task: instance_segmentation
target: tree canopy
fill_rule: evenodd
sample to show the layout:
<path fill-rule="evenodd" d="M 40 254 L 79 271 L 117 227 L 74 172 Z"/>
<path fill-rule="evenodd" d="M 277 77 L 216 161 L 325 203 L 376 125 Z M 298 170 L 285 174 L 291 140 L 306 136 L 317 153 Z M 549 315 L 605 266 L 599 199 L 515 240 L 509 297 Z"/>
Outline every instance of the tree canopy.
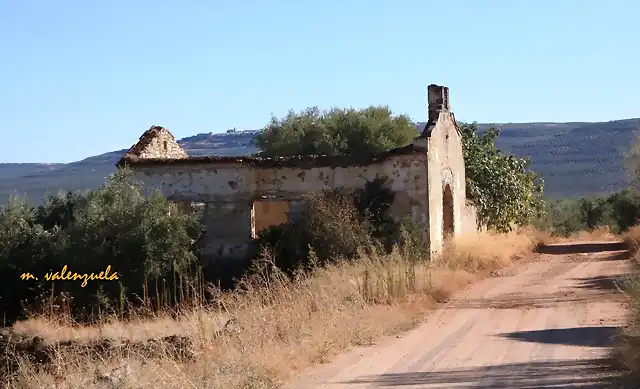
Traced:
<path fill-rule="evenodd" d="M 256 145 L 262 150 L 261 156 L 319 155 L 345 155 L 364 156 L 382 152 L 409 144 L 418 134 L 412 119 L 405 115 L 394 115 L 388 106 L 373 106 L 359 110 L 335 108 L 321 112 L 316 106 L 299 112 L 290 111 L 284 118 L 272 117 L 270 122 L 256 138 Z M 542 182 L 536 174 L 528 170 L 529 161 L 499 151 L 494 144 L 500 132 L 494 128 L 478 136 L 476 124 L 460 124 L 463 140 L 463 148 L 467 177 L 466 182 L 467 196 L 477 205 L 479 218 L 490 227 L 500 231 L 508 231 L 514 225 L 527 225 L 543 211 Z"/>
<path fill-rule="evenodd" d="M 325 111 L 312 107 L 299 112 L 290 111 L 284 118 L 272 117 L 270 122 L 256 138 L 256 144 L 261 150 L 261 156 L 325 155 L 352 155 L 359 156 L 375 154 L 409 144 L 417 135 L 416 127 L 407 115 L 394 115 L 388 106 L 371 106 L 363 109 L 351 109 L 335 108 Z"/>
<path fill-rule="evenodd" d="M 466 174 L 466 185 L 467 197 L 471 199 L 478 209 L 478 215 L 488 226 L 500 231 L 510 231 L 514 224 L 519 225 L 529 225 L 544 209 L 542 180 L 536 173 L 529 170 L 529 160 L 520 158 L 502 152 L 496 148 L 495 142 L 500 133 L 498 129 L 491 128 L 481 135 L 478 134 L 477 125 L 460 123 L 463 141 L 463 146 Z"/>

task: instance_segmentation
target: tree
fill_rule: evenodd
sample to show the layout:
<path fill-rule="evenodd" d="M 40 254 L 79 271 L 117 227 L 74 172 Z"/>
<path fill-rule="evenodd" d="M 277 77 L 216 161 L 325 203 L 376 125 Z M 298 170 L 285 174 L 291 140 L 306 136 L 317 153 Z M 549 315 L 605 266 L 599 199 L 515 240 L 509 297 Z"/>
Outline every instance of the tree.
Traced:
<path fill-rule="evenodd" d="M 417 135 L 416 127 L 407 115 L 394 116 L 388 106 L 372 106 L 361 110 L 336 108 L 321 112 L 316 106 L 297 113 L 291 110 L 283 119 L 272 117 L 270 122 L 256 139 L 256 145 L 262 149 L 261 156 L 326 155 L 342 155 L 365 156 L 382 152 L 409 144 Z M 461 124 L 467 180 L 467 196 L 477 205 L 479 218 L 490 227 L 500 231 L 508 231 L 515 225 L 527 225 L 544 210 L 542 181 L 535 173 L 528 170 L 529 161 L 501 152 L 496 148 L 495 141 L 499 135 L 499 130 L 493 128 L 478 136 L 476 124 Z"/>
<path fill-rule="evenodd" d="M 407 115 L 394 115 L 388 106 L 373 106 L 363 109 L 346 109 L 334 108 L 327 111 L 321 111 L 315 106 L 297 113 L 292 110 L 283 118 L 272 117 L 270 122 L 256 138 L 256 146 L 261 149 L 261 156 L 326 155 L 332 156 L 341 155 L 365 156 L 379 153 L 409 144 L 417 135 L 416 127 Z"/>
<path fill-rule="evenodd" d="M 500 133 L 498 129 L 492 127 L 482 135 L 478 135 L 476 123 L 468 124 L 461 123 L 460 128 L 462 133 L 464 157 L 466 172 L 466 185 L 467 195 L 478 208 L 478 217 L 490 227 L 502 232 L 510 231 L 514 225 L 529 225 L 544 209 L 542 179 L 535 173 L 528 170 L 529 161 L 502 152 L 496 148 L 495 142 Z"/>

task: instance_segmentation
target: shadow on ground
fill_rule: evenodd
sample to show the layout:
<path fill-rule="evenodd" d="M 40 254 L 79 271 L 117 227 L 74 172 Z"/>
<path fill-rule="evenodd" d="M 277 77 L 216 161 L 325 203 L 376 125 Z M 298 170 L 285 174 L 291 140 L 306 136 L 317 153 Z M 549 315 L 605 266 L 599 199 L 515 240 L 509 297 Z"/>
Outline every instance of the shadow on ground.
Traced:
<path fill-rule="evenodd" d="M 630 277 L 630 275 L 625 273 L 608 276 L 600 276 L 580 278 L 574 278 L 573 280 L 580 282 L 578 283 L 577 288 L 590 290 L 601 291 L 613 291 L 617 292 L 619 287 L 625 283 Z"/>
<path fill-rule="evenodd" d="M 570 254 L 589 253 L 606 252 L 627 250 L 627 245 L 623 242 L 582 242 L 580 243 L 561 243 L 557 244 L 541 245 L 537 247 L 537 252 L 543 254 L 554 254 L 561 255 Z M 620 257 L 629 255 L 625 252 L 620 254 Z"/>
<path fill-rule="evenodd" d="M 620 383 L 620 376 L 608 373 L 612 365 L 610 361 L 602 360 L 557 360 L 526 363 L 508 364 L 467 368 L 463 369 L 437 370 L 426 372 L 396 373 L 386 374 L 375 376 L 363 377 L 345 383 L 352 384 L 371 384 L 377 387 L 405 387 L 410 386 L 440 389 L 455 387 L 468 387 L 484 389 L 526 389 L 559 388 L 570 389 L 575 388 L 592 389 L 617 388 Z"/>
<path fill-rule="evenodd" d="M 500 336 L 508 339 L 526 342 L 530 342 L 560 345 L 565 345 L 585 347 L 607 347 L 612 345 L 613 339 L 617 334 L 617 327 L 609 326 L 602 326 L 598 327 L 594 326 L 592 327 L 581 327 L 524 331 L 501 334 Z"/>

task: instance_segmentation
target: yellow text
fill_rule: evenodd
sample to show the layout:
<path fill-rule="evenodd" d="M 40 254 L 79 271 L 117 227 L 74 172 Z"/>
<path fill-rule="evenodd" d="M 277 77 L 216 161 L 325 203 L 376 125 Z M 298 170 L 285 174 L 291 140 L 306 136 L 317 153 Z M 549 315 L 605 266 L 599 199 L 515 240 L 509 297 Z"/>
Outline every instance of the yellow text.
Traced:
<path fill-rule="evenodd" d="M 81 287 L 85 287 L 89 281 L 97 280 L 108 281 L 118 280 L 119 276 L 117 272 L 110 273 L 111 271 L 111 265 L 108 265 L 105 270 L 98 273 L 84 273 L 80 274 L 75 272 L 69 272 L 67 265 L 64 265 L 60 272 L 47 272 L 44 277 L 48 281 L 74 281 L 83 280 Z M 21 279 L 29 279 L 25 274 L 34 277 L 29 273 L 24 273 Z"/>

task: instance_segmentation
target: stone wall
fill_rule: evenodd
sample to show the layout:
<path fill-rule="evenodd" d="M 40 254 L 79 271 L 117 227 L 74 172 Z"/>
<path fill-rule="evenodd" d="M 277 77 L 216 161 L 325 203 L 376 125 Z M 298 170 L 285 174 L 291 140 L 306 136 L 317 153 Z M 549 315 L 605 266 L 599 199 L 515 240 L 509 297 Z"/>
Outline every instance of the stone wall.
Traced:
<path fill-rule="evenodd" d="M 181 146 L 177 142 L 174 136 L 165 128 L 158 126 L 153 126 L 141 136 L 139 142 L 128 151 L 127 155 L 143 159 L 184 159 L 189 157 Z"/>
<path fill-rule="evenodd" d="M 326 190 L 340 188 L 350 191 L 363 188 L 366 182 L 379 178 L 387 178 L 390 189 L 396 193 L 390 212 L 397 218 L 409 215 L 424 226 L 425 236 L 428 232 L 427 177 L 427 156 L 419 152 L 407 152 L 382 158 L 370 164 L 323 164 L 317 159 L 313 166 L 294 166 L 268 166 L 255 159 L 233 162 L 229 159 L 201 161 L 192 160 L 181 163 L 142 165 L 133 166 L 137 178 L 147 188 L 157 188 L 168 198 L 173 201 L 203 202 L 207 204 L 204 214 L 204 222 L 207 229 L 202 248 L 205 255 L 228 258 L 244 258 L 250 254 L 252 240 L 257 225 L 264 226 L 255 220 L 265 213 L 263 204 L 258 206 L 258 213 L 254 209 L 254 203 L 265 198 L 275 201 L 291 203 L 290 212 L 294 213 L 301 198 L 308 193 L 319 194 Z"/>
<path fill-rule="evenodd" d="M 366 182 L 379 178 L 385 178 L 396 197 L 389 211 L 396 219 L 408 215 L 422 227 L 427 247 L 432 254 L 441 251 L 446 234 L 458 235 L 469 228 L 465 189 L 465 173 L 461 135 L 449 106 L 449 90 L 445 86 L 428 85 L 428 122 L 424 132 L 410 145 L 365 159 L 355 160 L 351 157 L 304 156 L 285 158 L 209 157 L 188 157 L 168 130 L 155 126 L 148 130 L 120 161 L 118 165 L 129 164 L 147 189 L 158 188 L 169 200 L 205 203 L 204 221 L 207 229 L 202 252 L 215 257 L 244 258 L 251 254 L 252 239 L 259 230 L 292 218 L 303 208 L 303 197 L 307 194 L 319 194 L 327 190 L 339 189 L 354 190 L 363 188 Z M 279 203 L 275 210 L 262 202 L 266 200 Z"/>

